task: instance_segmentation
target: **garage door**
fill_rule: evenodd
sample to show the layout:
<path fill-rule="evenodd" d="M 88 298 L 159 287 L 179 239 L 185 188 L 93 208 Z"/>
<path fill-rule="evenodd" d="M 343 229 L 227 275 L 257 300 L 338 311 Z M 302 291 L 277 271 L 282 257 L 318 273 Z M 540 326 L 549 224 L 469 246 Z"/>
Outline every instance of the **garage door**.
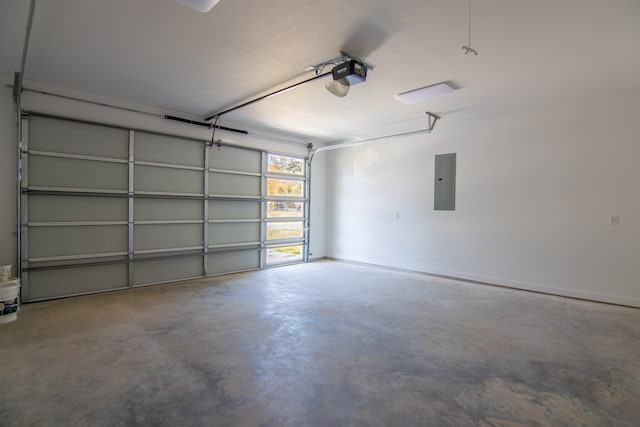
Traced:
<path fill-rule="evenodd" d="M 41 115 L 31 113 L 23 119 L 21 222 L 21 261 L 24 301 L 32 301 L 251 270 L 280 264 L 305 261 L 307 238 L 307 190 L 306 159 L 298 157 L 227 145 L 209 147 L 204 141 Z"/>

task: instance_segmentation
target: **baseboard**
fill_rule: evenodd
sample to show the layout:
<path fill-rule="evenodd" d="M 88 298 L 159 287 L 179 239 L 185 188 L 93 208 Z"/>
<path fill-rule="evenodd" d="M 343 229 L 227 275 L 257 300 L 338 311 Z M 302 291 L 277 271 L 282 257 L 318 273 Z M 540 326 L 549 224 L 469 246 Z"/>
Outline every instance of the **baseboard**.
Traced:
<path fill-rule="evenodd" d="M 324 259 L 352 264 L 384 269 L 399 272 L 424 275 L 456 280 L 460 280 L 471 283 L 507 288 L 569 298 L 624 306 L 636 308 L 640 308 L 640 299 L 615 296 L 543 285 L 523 282 L 510 281 L 464 273 L 455 272 L 433 269 L 426 271 L 414 270 L 357 261 L 332 257 L 326 257 Z"/>

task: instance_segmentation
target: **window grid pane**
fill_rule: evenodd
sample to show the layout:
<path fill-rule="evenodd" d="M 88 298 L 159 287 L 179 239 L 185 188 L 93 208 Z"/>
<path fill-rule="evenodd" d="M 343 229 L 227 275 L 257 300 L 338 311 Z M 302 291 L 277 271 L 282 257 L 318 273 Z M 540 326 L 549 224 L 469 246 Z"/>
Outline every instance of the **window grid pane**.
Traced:
<path fill-rule="evenodd" d="M 267 218 L 302 218 L 304 215 L 304 204 L 301 202 L 296 202 L 280 200 L 281 201 L 271 201 L 267 202 Z"/>
<path fill-rule="evenodd" d="M 303 245 L 293 245 L 291 246 L 281 247 L 267 248 L 267 264 L 290 262 L 302 260 L 303 250 L 302 252 Z"/>
<path fill-rule="evenodd" d="M 270 222 L 266 224 L 267 240 L 292 239 L 303 238 L 303 221 L 297 222 Z"/>
<path fill-rule="evenodd" d="M 304 174 L 304 159 L 273 154 L 269 154 L 268 159 L 267 172 L 275 173 L 296 175 L 300 175 L 300 176 Z"/>
<path fill-rule="evenodd" d="M 304 181 L 271 178 L 267 178 L 267 195 L 270 196 L 297 197 L 304 197 Z"/>

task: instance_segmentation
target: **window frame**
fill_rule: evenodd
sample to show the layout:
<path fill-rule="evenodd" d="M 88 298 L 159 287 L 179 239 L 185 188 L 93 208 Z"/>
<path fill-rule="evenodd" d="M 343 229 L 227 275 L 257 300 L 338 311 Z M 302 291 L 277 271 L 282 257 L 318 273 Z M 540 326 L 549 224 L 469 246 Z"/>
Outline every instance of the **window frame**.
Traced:
<path fill-rule="evenodd" d="M 308 244 L 309 227 L 308 208 L 309 199 L 308 194 L 308 157 L 288 155 L 277 153 L 267 152 L 264 157 L 263 190 L 263 201 L 261 219 L 263 224 L 262 245 L 264 249 L 263 262 L 266 267 L 284 264 L 303 262 L 307 259 L 306 251 Z M 269 238 L 269 229 L 276 223 L 298 223 L 301 231 L 300 236 L 280 238 Z M 280 171 L 269 171 L 270 160 L 275 157 L 288 158 L 301 163 L 301 173 L 288 173 Z M 269 180 L 275 180 L 299 183 L 301 192 L 295 195 L 279 194 L 269 194 Z M 300 203 L 300 211 L 294 216 L 285 215 L 276 217 L 270 216 L 269 203 Z M 281 260 L 274 260 L 271 253 L 279 248 L 294 248 L 299 248 L 299 256 L 291 257 L 285 257 Z"/>

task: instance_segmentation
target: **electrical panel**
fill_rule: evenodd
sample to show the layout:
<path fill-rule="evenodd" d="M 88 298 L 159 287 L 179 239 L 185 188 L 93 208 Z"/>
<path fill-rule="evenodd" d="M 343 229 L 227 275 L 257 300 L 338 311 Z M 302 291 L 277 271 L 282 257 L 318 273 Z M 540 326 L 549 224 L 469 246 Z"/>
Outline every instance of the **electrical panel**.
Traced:
<path fill-rule="evenodd" d="M 456 153 L 448 153 L 446 154 L 440 154 L 435 156 L 435 175 L 434 198 L 434 210 L 455 210 L 456 170 Z"/>

